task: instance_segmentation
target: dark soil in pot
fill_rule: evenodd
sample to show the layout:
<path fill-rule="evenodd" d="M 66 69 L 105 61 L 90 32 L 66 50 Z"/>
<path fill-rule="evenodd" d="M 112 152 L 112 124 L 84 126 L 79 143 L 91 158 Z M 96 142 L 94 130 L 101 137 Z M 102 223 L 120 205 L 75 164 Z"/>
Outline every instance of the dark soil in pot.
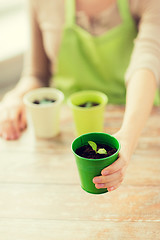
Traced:
<path fill-rule="evenodd" d="M 40 100 L 35 100 L 34 99 L 33 104 L 38 104 L 36 105 L 40 104 L 44 104 L 53 103 L 57 100 L 49 98 L 48 98 L 44 98 Z"/>
<path fill-rule="evenodd" d="M 87 101 L 89 102 L 86 102 L 77 106 L 85 108 L 93 107 L 99 105 L 99 103 L 93 102 Z"/>
<path fill-rule="evenodd" d="M 91 147 L 92 146 L 86 145 L 85 145 L 79 148 L 75 151 L 77 155 L 78 155 L 84 158 L 95 159 L 99 159 L 108 157 L 112 155 L 117 152 L 117 149 L 111 147 L 105 144 L 97 144 L 97 150 L 101 148 L 104 148 L 107 152 L 107 154 L 100 154 L 95 152 Z"/>

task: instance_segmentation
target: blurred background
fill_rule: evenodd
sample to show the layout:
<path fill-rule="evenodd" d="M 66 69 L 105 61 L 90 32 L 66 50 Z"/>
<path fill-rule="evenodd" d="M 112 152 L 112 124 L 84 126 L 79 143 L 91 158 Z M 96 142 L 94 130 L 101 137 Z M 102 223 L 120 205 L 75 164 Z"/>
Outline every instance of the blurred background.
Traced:
<path fill-rule="evenodd" d="M 27 8 L 27 0 L 0 0 L 0 98 L 3 94 L 3 93 L 13 87 L 18 80 L 21 74 L 23 62 L 24 55 L 28 47 L 28 31 Z"/>

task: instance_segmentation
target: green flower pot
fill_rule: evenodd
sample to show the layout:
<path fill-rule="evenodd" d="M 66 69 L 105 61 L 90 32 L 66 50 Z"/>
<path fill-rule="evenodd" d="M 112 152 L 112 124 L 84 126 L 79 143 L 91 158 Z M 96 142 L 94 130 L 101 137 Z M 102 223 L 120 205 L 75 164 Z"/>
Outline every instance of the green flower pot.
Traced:
<path fill-rule="evenodd" d="M 113 163 L 118 158 L 118 154 L 120 150 L 120 144 L 118 140 L 114 137 L 108 134 L 104 133 L 90 133 L 79 136 L 75 139 L 72 144 L 72 151 L 75 156 L 75 158 L 80 178 L 81 185 L 82 189 L 83 189 L 89 193 L 96 194 L 100 194 L 104 193 L 108 191 L 107 188 L 103 189 L 98 189 L 96 188 L 94 183 L 93 182 L 93 178 L 101 175 L 101 171 L 106 167 Z M 80 156 L 76 154 L 76 150 L 80 147 L 86 145 L 88 145 L 88 141 L 93 141 L 100 144 L 105 144 L 117 149 L 117 152 L 111 156 L 105 158 L 99 159 L 89 159 L 81 157 Z"/>
<path fill-rule="evenodd" d="M 103 131 L 104 123 L 104 117 L 105 107 L 108 101 L 108 100 L 107 96 L 103 93 L 98 91 L 86 90 L 88 91 L 81 91 L 73 94 L 69 97 L 68 102 L 69 105 L 72 110 L 75 125 L 76 135 L 78 136 L 86 133 L 93 132 L 101 132 Z M 88 108 L 83 107 L 79 107 L 79 105 L 83 104 L 89 101 L 98 103 L 98 105 L 97 106 L 87 107 Z"/>

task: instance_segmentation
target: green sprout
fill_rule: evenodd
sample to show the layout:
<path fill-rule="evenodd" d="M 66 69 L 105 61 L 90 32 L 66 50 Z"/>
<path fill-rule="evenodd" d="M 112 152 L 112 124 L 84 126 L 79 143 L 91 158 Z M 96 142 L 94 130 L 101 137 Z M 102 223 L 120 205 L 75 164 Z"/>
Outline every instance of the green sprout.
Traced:
<path fill-rule="evenodd" d="M 92 102 L 87 102 L 85 105 L 85 107 L 92 107 L 93 103 L 92 105 Z"/>
<path fill-rule="evenodd" d="M 98 152 L 97 149 L 97 144 L 96 143 L 92 141 L 88 141 L 88 143 L 96 153 L 97 154 L 107 154 L 107 151 L 103 148 L 98 149 Z"/>

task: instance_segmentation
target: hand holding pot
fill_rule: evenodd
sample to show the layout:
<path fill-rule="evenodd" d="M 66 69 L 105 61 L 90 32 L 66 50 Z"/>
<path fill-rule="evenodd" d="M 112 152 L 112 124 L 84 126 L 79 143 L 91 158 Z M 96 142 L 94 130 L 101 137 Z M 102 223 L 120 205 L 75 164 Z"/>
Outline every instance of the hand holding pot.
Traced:
<path fill-rule="evenodd" d="M 124 139 L 123 135 L 120 131 L 113 135 L 118 139 L 121 144 L 121 148 L 120 150 L 118 159 L 113 163 L 109 166 L 103 169 L 101 172 L 102 175 L 98 177 L 93 178 L 93 183 L 94 183 L 96 188 L 99 189 L 103 188 L 107 188 L 108 191 L 112 191 L 118 188 L 121 184 L 125 176 L 126 170 L 130 160 L 132 152 L 129 149 L 128 144 Z"/>
<path fill-rule="evenodd" d="M 93 178 L 96 176 L 100 176 L 102 172 L 102 170 L 116 161 L 121 147 L 119 141 L 114 137 L 109 134 L 104 133 L 92 132 L 94 133 L 90 133 L 82 135 L 78 137 L 73 141 L 72 146 L 72 151 L 75 156 L 75 158 L 80 178 L 81 185 L 82 189 L 89 193 L 96 194 L 101 194 L 107 192 L 109 191 L 106 187 L 99 189 L 96 188 L 93 182 Z M 91 148 L 91 146 L 88 142 L 92 143 L 92 149 L 94 153 L 94 156 L 89 154 L 86 155 L 86 146 L 89 144 Z M 106 150 L 107 152 L 105 157 L 103 154 L 103 157 L 98 156 L 98 159 L 96 156 L 99 150 Z M 103 146 L 107 149 L 101 148 L 97 149 L 97 144 L 103 144 Z M 97 178 L 101 181 L 102 177 L 102 176 Z M 88 153 L 91 153 L 89 149 L 89 151 L 87 150 Z M 85 146 L 85 151 L 84 149 Z"/>

